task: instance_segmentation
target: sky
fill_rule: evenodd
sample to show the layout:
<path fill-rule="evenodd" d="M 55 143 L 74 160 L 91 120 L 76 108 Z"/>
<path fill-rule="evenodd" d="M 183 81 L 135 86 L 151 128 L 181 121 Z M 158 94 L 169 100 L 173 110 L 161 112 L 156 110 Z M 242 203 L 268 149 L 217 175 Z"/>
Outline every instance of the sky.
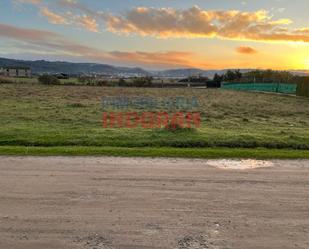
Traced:
<path fill-rule="evenodd" d="M 42 59 L 56 61 L 93 62 L 124 66 L 136 66 L 148 69 L 196 68 L 207 69 L 242 68 L 309 70 L 309 0 L 163 0 L 23 0 L 0 0 L 0 57 L 33 60 Z"/>

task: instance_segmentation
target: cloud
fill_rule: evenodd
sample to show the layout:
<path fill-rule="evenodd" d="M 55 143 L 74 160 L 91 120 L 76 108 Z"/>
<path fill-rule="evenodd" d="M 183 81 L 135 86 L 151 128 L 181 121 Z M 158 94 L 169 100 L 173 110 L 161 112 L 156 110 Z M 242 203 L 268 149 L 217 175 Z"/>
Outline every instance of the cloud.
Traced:
<path fill-rule="evenodd" d="M 38 5 L 42 3 L 42 0 L 15 0 L 16 3 L 29 4 L 31 4 Z"/>
<path fill-rule="evenodd" d="M 243 40 L 264 41 L 309 42 L 309 35 L 305 33 L 298 34 L 292 30 L 287 29 L 283 31 L 285 27 L 293 22 L 291 19 L 284 19 L 274 20 L 272 16 L 265 10 L 261 10 L 253 12 L 244 12 L 237 10 L 218 11 L 216 10 L 203 10 L 197 6 L 191 8 L 183 10 L 177 10 L 170 8 L 155 8 L 141 7 L 135 8 L 121 15 L 110 14 L 105 18 L 107 29 L 112 32 L 120 34 L 136 34 L 144 36 L 151 36 L 159 38 L 175 38 L 179 37 L 188 38 L 197 38 L 202 37 L 209 38 L 216 37 L 222 39 Z"/>
<path fill-rule="evenodd" d="M 92 18 L 86 15 L 84 15 L 82 16 L 77 18 L 77 23 L 89 31 L 94 32 L 98 32 L 98 25 L 95 19 Z"/>
<path fill-rule="evenodd" d="M 67 24 L 82 27 L 91 32 L 97 32 L 102 29 L 106 29 L 111 32 L 118 34 L 148 36 L 159 38 L 215 38 L 233 40 L 244 40 L 266 42 L 309 42 L 309 27 L 300 27 L 296 29 L 289 28 L 289 26 L 294 21 L 288 18 L 276 19 L 266 10 L 260 10 L 248 12 L 237 10 L 206 10 L 196 6 L 186 9 L 163 8 L 143 7 L 137 7 L 120 14 L 109 13 L 98 10 L 94 10 L 75 0 L 55 0 L 50 5 L 53 10 L 47 9 L 43 9 L 43 11 L 50 22 L 55 24 Z M 17 1 L 31 3 L 46 8 L 44 0 L 19 0 Z M 63 17 L 66 22 L 64 23 Z"/>
<path fill-rule="evenodd" d="M 296 30 L 295 29 L 295 33 L 301 34 L 305 34 L 309 35 L 309 28 L 301 28 Z"/>
<path fill-rule="evenodd" d="M 48 21 L 53 24 L 67 24 L 67 22 L 66 18 L 51 11 L 47 8 L 46 7 L 42 7 L 40 12 L 43 16 L 47 17 Z"/>
<path fill-rule="evenodd" d="M 259 52 L 255 49 L 251 47 L 245 46 L 241 46 L 236 48 L 236 52 L 242 54 L 250 55 L 258 53 Z"/>
<path fill-rule="evenodd" d="M 49 23 L 53 24 L 62 25 L 69 25 L 81 27 L 91 32 L 98 32 L 99 25 L 95 18 L 99 17 L 101 14 L 88 8 L 77 1 L 73 0 L 57 0 L 51 5 L 56 5 L 63 9 L 66 8 L 75 10 L 79 10 L 82 14 L 75 14 L 70 11 L 62 12 L 58 12 L 50 9 L 49 5 L 48 5 L 42 0 L 15 0 L 16 3 L 27 4 L 31 4 L 39 7 L 41 16 L 46 17 Z"/>
<path fill-rule="evenodd" d="M 93 32 L 98 32 L 98 24 L 95 19 L 84 14 L 85 15 L 75 15 L 70 12 L 61 15 L 53 12 L 46 7 L 41 7 L 41 12 L 40 10 L 41 15 L 46 17 L 47 18 L 49 23 L 56 24 L 61 24 L 72 25 L 80 27 L 82 27 L 87 30 Z"/>
<path fill-rule="evenodd" d="M 68 9 L 78 11 L 82 13 L 92 17 L 98 19 L 102 17 L 102 13 L 91 9 L 89 8 L 85 5 L 75 0 L 56 0 L 55 3 L 59 7 Z"/>
<path fill-rule="evenodd" d="M 36 41 L 40 42 L 55 39 L 53 38 L 58 38 L 61 36 L 53 32 L 34 29 L 27 29 L 16 27 L 11 25 L 3 24 L 0 23 L 0 36 L 9 38 L 31 42 L 32 41 Z"/>
<path fill-rule="evenodd" d="M 213 36 L 217 33 L 218 29 L 214 24 L 210 22 L 212 18 L 211 13 L 201 13 L 197 7 L 182 11 L 178 11 L 170 8 L 163 8 L 159 9 L 140 7 L 127 12 L 124 16 L 108 15 L 106 18 L 106 24 L 108 29 L 113 32 L 120 33 L 124 33 L 128 34 L 133 33 L 139 34 L 145 36 L 147 35 L 159 37 L 196 37 L 194 36 L 209 37 Z"/>
<path fill-rule="evenodd" d="M 199 66 L 203 67 L 208 65 L 204 64 L 201 59 L 197 57 L 194 53 L 188 52 L 171 51 L 167 52 L 155 52 L 151 53 L 147 52 L 120 52 L 116 51 L 108 53 L 113 57 L 115 57 L 124 61 L 137 61 L 143 64 L 156 65 L 179 66 L 191 66 L 195 64 L 195 66 Z"/>
<path fill-rule="evenodd" d="M 134 52 L 112 51 L 103 51 L 99 49 L 82 45 L 68 39 L 63 36 L 53 32 L 31 29 L 21 28 L 14 26 L 0 23 L 0 37 L 6 38 L 15 41 L 22 42 L 23 46 L 18 46 L 19 49 L 24 49 L 24 52 L 28 52 L 27 49 L 32 49 L 39 48 L 37 53 L 41 55 L 45 50 L 50 54 L 58 54 L 62 56 L 70 56 L 103 62 L 105 61 L 119 63 L 124 63 L 132 65 L 156 65 L 160 67 L 171 66 L 209 66 L 204 64 L 203 60 L 193 53 L 177 51 L 157 52 L 142 52 L 138 51 Z"/>

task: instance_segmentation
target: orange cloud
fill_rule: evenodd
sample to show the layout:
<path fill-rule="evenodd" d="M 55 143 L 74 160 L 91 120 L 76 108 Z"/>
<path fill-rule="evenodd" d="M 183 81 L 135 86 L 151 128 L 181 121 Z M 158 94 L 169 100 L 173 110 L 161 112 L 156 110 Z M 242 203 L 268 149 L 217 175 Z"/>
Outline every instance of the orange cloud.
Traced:
<path fill-rule="evenodd" d="M 98 25 L 95 19 L 92 18 L 88 16 L 84 15 L 84 16 L 78 18 L 78 22 L 81 26 L 85 28 L 89 31 L 94 32 L 98 32 Z"/>
<path fill-rule="evenodd" d="M 182 11 L 178 11 L 170 8 L 162 8 L 160 9 L 139 7 L 128 12 L 124 16 L 108 15 L 106 17 L 106 24 L 108 29 L 113 32 L 131 34 L 129 33 L 134 33 L 142 35 L 149 35 L 159 37 L 192 37 L 199 36 L 210 37 L 215 35 L 218 29 L 215 25 L 210 22 L 212 18 L 212 13 L 200 12 L 197 7 Z"/>
<path fill-rule="evenodd" d="M 73 25 L 85 28 L 87 30 L 93 32 L 98 32 L 98 25 L 95 19 L 85 15 L 79 16 L 81 15 L 75 15 L 69 12 L 61 15 L 53 12 L 46 7 L 41 7 L 41 9 L 40 13 L 47 18 L 49 23 L 56 24 L 66 24 Z"/>
<path fill-rule="evenodd" d="M 251 47 L 245 46 L 241 46 L 236 48 L 236 52 L 240 53 L 241 54 L 245 54 L 249 55 L 258 53 L 258 51 Z"/>
<path fill-rule="evenodd" d="M 302 34 L 308 34 L 309 36 L 309 28 L 301 28 L 296 30 L 295 29 L 295 33 Z"/>
<path fill-rule="evenodd" d="M 43 16 L 47 17 L 48 21 L 53 24 L 67 24 L 67 22 L 66 18 L 51 11 L 47 8 L 46 7 L 42 7 L 40 12 Z"/>
<path fill-rule="evenodd" d="M 200 58 L 195 54 L 191 52 L 170 51 L 166 52 L 122 52 L 116 51 L 114 52 L 110 52 L 109 55 L 112 58 L 116 58 L 122 60 L 120 61 L 125 61 L 130 62 L 135 61 L 147 65 L 156 65 L 160 66 L 164 65 L 168 66 L 195 67 L 202 67 L 213 66 L 208 64 L 207 64 Z"/>
<path fill-rule="evenodd" d="M 309 42 L 309 35 L 307 32 L 308 28 L 297 29 L 304 32 L 296 32 L 285 27 L 293 22 L 291 19 L 285 19 L 273 20 L 271 15 L 267 11 L 263 10 L 252 12 L 243 12 L 236 10 L 221 11 L 203 10 L 196 6 L 185 10 L 177 10 L 169 8 L 155 8 L 139 7 L 131 10 L 122 15 L 114 15 L 110 14 L 105 17 L 107 27 L 109 31 L 117 33 L 132 34 L 137 34 L 145 36 L 152 36 L 160 38 L 169 38 L 182 37 L 186 38 L 205 37 L 215 37 L 223 39 L 263 41 L 276 41 Z"/>

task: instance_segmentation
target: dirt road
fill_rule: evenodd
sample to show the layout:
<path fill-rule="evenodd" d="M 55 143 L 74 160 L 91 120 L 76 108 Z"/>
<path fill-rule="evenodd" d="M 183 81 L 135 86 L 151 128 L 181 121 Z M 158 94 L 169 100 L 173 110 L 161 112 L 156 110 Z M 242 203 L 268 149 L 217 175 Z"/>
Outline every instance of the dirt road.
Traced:
<path fill-rule="evenodd" d="M 152 249 L 156 248 L 177 249 L 201 249 L 210 248 L 231 249 L 272 248 L 276 249 L 309 248 L 309 161 L 277 161 L 257 162 L 252 160 L 242 162 L 223 160 L 140 159 L 88 157 L 0 157 L 0 249 Z"/>

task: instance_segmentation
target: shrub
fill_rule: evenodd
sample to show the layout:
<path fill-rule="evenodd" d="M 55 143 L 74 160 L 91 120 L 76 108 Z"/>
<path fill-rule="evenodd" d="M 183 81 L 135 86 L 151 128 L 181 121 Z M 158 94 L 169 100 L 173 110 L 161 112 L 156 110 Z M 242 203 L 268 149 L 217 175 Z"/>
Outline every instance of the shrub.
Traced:
<path fill-rule="evenodd" d="M 57 77 L 49 75 L 43 75 L 39 76 L 38 80 L 41 84 L 50 85 L 55 85 L 60 84 L 60 80 Z"/>
<path fill-rule="evenodd" d="M 137 77 L 133 79 L 132 85 L 135 87 L 150 87 L 152 84 L 153 79 L 154 78 L 146 76 L 148 77 Z"/>
<path fill-rule="evenodd" d="M 107 81 L 103 80 L 97 80 L 95 83 L 96 86 L 108 86 L 109 84 Z"/>
<path fill-rule="evenodd" d="M 12 83 L 14 82 L 10 79 L 5 77 L 1 77 L 0 75 L 0 84 Z"/>
<path fill-rule="evenodd" d="M 128 86 L 127 85 L 127 83 L 125 79 L 124 78 L 120 78 L 118 82 L 118 85 L 122 87 Z"/>

